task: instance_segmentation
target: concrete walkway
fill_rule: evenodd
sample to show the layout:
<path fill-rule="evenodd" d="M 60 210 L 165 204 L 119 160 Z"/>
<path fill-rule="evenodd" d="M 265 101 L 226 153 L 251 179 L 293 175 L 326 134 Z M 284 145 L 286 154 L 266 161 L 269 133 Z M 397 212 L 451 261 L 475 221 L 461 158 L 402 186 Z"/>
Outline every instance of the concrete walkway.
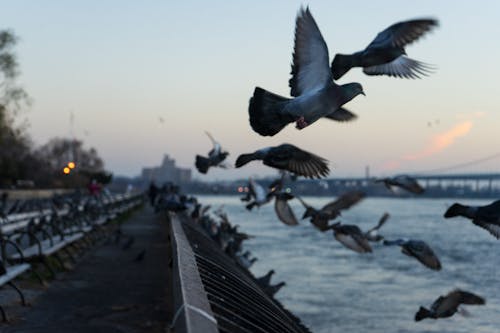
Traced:
<path fill-rule="evenodd" d="M 171 306 L 170 274 L 169 262 L 171 249 L 168 240 L 168 226 L 165 219 L 155 214 L 149 206 L 145 206 L 122 224 L 123 235 L 118 245 L 113 241 L 98 245 L 77 262 L 72 271 L 59 274 L 47 289 L 28 300 L 32 305 L 14 313 L 8 312 L 12 320 L 7 324 L 0 324 L 0 332 L 5 333 L 65 332 L 86 333 L 105 333 L 167 332 L 166 328 L 172 312 Z M 127 242 L 132 245 L 127 249 L 122 249 Z M 141 253 L 145 254 L 141 260 Z"/>

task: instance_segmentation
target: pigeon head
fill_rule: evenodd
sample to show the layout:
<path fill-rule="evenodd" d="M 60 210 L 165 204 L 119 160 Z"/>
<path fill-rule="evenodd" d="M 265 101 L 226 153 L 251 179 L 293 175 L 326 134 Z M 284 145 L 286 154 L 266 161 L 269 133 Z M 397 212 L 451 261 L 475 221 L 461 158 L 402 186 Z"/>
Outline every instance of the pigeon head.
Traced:
<path fill-rule="evenodd" d="M 363 90 L 363 89 L 362 85 L 356 82 L 352 83 L 350 83 L 342 85 L 342 86 L 344 93 L 344 98 L 345 98 L 347 102 L 351 100 L 360 94 L 366 96 Z"/>

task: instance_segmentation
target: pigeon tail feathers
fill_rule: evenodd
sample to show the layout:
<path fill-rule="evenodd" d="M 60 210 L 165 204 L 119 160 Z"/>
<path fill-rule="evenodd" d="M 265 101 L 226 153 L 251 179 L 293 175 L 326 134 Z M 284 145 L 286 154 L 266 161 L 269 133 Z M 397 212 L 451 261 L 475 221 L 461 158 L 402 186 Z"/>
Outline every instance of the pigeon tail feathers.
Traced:
<path fill-rule="evenodd" d="M 287 103 L 290 99 L 278 95 L 265 90 L 256 86 L 253 96 L 250 100 L 249 105 L 249 113 L 250 123 L 253 130 L 263 136 L 273 136 L 282 130 L 287 125 L 296 120 L 291 117 L 284 114 L 282 112 Z"/>
<path fill-rule="evenodd" d="M 196 160 L 195 165 L 198 171 L 203 174 L 206 174 L 210 166 L 209 159 L 199 155 L 196 155 Z"/>
<path fill-rule="evenodd" d="M 432 312 L 427 309 L 423 307 L 420 307 L 420 308 L 416 314 L 415 315 L 415 321 L 420 321 L 426 318 L 427 318 L 431 317 L 432 313 Z"/>
<path fill-rule="evenodd" d="M 331 69 L 334 80 L 336 80 L 340 78 L 346 73 L 353 67 L 354 67 L 353 59 L 352 55 L 348 55 L 336 54 L 333 61 L 332 62 Z"/>

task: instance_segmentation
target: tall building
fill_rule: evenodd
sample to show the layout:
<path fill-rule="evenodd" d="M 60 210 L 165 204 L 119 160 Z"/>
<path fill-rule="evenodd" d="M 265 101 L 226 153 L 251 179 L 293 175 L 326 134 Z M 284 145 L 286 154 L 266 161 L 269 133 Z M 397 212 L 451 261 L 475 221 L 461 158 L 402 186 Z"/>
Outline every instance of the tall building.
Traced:
<path fill-rule="evenodd" d="M 178 184 L 183 183 L 187 183 L 191 181 L 191 169 L 183 168 L 176 167 L 175 160 L 171 158 L 166 154 L 164 157 L 161 165 L 157 167 L 144 167 L 142 170 L 141 177 L 144 182 L 149 182 L 154 181 L 158 186 L 166 182 L 172 182 Z"/>

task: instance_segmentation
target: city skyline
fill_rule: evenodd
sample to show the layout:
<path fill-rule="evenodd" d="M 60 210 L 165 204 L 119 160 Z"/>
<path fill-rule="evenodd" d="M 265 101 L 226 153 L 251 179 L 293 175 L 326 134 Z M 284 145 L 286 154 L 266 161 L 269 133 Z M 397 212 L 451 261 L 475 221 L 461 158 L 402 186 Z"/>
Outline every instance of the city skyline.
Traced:
<path fill-rule="evenodd" d="M 175 159 L 180 167 L 193 169 L 193 178 L 207 180 L 244 178 L 256 174 L 273 175 L 277 172 L 256 162 L 239 169 L 211 169 L 206 176 L 196 173 L 194 166 L 195 154 L 206 155 L 212 146 L 204 132 L 208 130 L 230 153 L 228 160 L 233 165 L 237 156 L 264 147 L 289 142 L 330 160 L 331 178 L 363 176 L 368 164 L 372 174 L 378 176 L 438 169 L 478 160 L 498 154 L 499 150 L 495 144 L 500 116 L 497 110 L 500 96 L 495 80 L 500 73 L 496 62 L 500 55 L 500 48 L 489 40 L 500 31 L 497 18 L 500 4 L 493 2 L 468 3 L 451 1 L 407 3 L 386 0 L 376 3 L 357 1 L 348 4 L 328 1 L 276 1 L 247 5 L 218 1 L 209 4 L 193 1 L 180 3 L 150 2 L 147 6 L 130 1 L 111 1 L 94 6 L 88 3 L 68 4 L 62 1 L 9 3 L 2 6 L 2 29 L 12 29 L 20 39 L 16 49 L 21 71 L 20 82 L 34 100 L 31 109 L 21 115 L 30 121 L 29 133 L 38 145 L 55 136 L 75 136 L 98 150 L 108 169 L 117 175 L 138 176 L 143 166 L 154 165 L 166 153 Z M 256 85 L 283 96 L 289 96 L 288 82 L 292 56 L 295 16 L 301 5 L 308 5 L 328 45 L 330 62 L 336 53 L 350 53 L 364 48 L 377 33 L 396 22 L 412 18 L 431 17 L 440 20 L 440 27 L 406 48 L 410 57 L 438 66 L 436 72 L 419 80 L 411 80 L 366 76 L 358 69 L 351 70 L 337 83 L 360 82 L 367 94 L 345 105 L 360 117 L 353 122 L 345 124 L 322 120 L 301 131 L 289 126 L 273 138 L 258 136 L 248 124 L 248 101 Z M 459 172 L 495 172 L 498 158 L 459 169 Z M 74 114 L 74 131 L 70 130 L 70 114 Z"/>

